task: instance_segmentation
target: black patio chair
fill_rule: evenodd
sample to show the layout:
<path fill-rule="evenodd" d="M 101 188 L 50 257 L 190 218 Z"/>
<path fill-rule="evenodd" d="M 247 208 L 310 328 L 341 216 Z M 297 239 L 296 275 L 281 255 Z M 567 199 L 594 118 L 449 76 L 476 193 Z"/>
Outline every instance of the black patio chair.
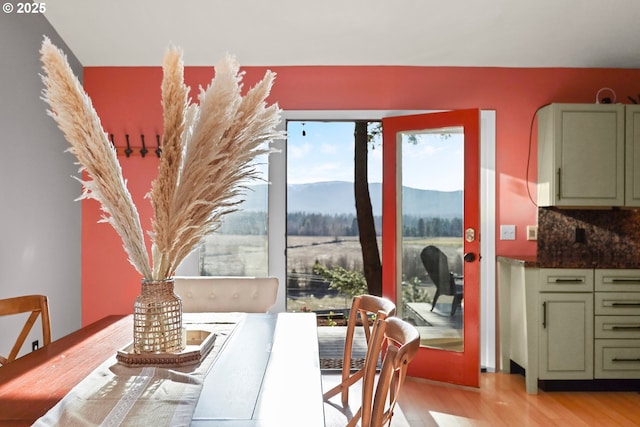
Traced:
<path fill-rule="evenodd" d="M 448 259 L 446 255 L 440 249 L 433 245 L 429 245 L 422 250 L 420 256 L 423 264 L 429 276 L 436 287 L 436 292 L 433 298 L 431 312 L 435 308 L 438 298 L 442 295 L 454 296 L 451 309 L 451 316 L 455 315 L 458 308 L 461 304 L 463 297 L 463 284 L 456 284 L 456 279 L 462 279 L 462 276 L 455 275 L 449 270 Z"/>

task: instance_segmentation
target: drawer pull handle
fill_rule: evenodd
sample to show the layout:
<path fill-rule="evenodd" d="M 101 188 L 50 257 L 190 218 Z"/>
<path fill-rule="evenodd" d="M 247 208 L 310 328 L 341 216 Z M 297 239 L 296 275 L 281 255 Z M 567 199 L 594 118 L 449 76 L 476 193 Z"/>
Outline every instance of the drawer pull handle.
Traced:
<path fill-rule="evenodd" d="M 615 302 L 611 303 L 612 308 L 613 307 L 640 307 L 640 302 Z"/>
<path fill-rule="evenodd" d="M 584 282 L 583 279 L 575 278 L 557 278 L 553 280 L 556 283 L 561 283 L 565 284 L 574 283 L 582 283 Z"/>
<path fill-rule="evenodd" d="M 640 283 L 640 278 L 622 278 L 618 279 L 612 279 L 611 282 L 614 283 Z"/>
<path fill-rule="evenodd" d="M 613 326 L 612 325 L 611 330 L 640 330 L 640 326 Z"/>
<path fill-rule="evenodd" d="M 615 358 L 611 360 L 613 361 L 611 362 L 640 362 L 640 358 L 630 359 L 632 358 L 626 359 L 628 358 Z"/>

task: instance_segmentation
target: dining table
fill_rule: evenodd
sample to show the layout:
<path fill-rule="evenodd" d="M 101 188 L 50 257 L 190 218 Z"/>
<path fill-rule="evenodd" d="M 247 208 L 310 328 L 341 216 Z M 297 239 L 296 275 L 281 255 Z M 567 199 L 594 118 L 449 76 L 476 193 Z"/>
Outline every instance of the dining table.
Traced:
<path fill-rule="evenodd" d="M 176 425 L 242 427 L 324 426 L 324 411 L 315 313 L 184 313 L 183 322 L 186 328 L 206 329 L 215 333 L 215 340 L 211 350 L 200 361 L 182 366 L 129 366 L 115 356 L 130 347 L 133 337 L 133 319 L 131 315 L 117 315 L 109 316 L 67 335 L 0 368 L 0 426 L 134 425 L 171 426 Z"/>

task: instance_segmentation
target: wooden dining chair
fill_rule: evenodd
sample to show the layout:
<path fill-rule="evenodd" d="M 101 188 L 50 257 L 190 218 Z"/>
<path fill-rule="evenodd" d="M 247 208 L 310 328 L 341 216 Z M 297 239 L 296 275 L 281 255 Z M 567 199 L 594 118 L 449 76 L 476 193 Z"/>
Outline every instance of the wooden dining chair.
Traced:
<path fill-rule="evenodd" d="M 373 316 L 376 319 L 383 319 L 394 315 L 396 310 L 395 304 L 391 301 L 385 298 L 372 295 L 360 295 L 353 298 L 349 315 L 344 347 L 341 382 L 323 394 L 325 402 L 339 393 L 341 393 L 343 407 L 347 407 L 349 403 L 349 388 L 364 376 L 364 366 L 352 372 L 352 355 L 354 343 L 354 335 L 359 322 L 361 323 L 364 333 L 367 346 L 367 354 L 369 353 L 372 331 L 370 320 Z M 377 359 L 380 354 L 379 348 L 376 354 L 371 356 Z"/>
<path fill-rule="evenodd" d="M 372 351 L 368 352 L 362 386 L 362 407 L 346 426 L 351 427 L 357 425 L 358 420 L 361 419 L 361 427 L 382 427 L 388 425 L 391 421 L 400 391 L 405 380 L 408 366 L 418 351 L 420 344 L 420 336 L 418 330 L 411 324 L 396 317 L 392 317 L 385 319 L 377 319 L 374 328 L 371 344 Z M 385 351 L 379 375 L 377 371 L 378 361 L 374 353 L 381 349 Z"/>
<path fill-rule="evenodd" d="M 41 295 L 28 295 L 4 299 L 0 299 L 0 316 L 15 315 L 31 312 L 7 358 L 0 355 L 0 365 L 4 365 L 14 361 L 17 356 L 34 324 L 39 316 L 41 317 L 43 344 L 45 346 L 51 343 L 51 331 L 48 302 L 47 296 Z"/>

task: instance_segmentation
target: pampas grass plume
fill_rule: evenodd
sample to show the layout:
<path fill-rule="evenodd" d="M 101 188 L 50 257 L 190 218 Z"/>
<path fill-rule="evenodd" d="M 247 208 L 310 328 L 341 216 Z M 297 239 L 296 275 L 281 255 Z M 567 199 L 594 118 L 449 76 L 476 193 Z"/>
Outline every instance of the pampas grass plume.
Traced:
<path fill-rule="evenodd" d="M 138 213 L 127 189 L 115 151 L 108 140 L 90 100 L 73 74 L 62 52 L 45 37 L 40 53 L 45 74 L 43 98 L 50 106 L 49 114 L 54 118 L 70 144 L 70 150 L 77 158 L 82 170 L 92 179 L 83 181 L 83 198 L 94 198 L 101 204 L 105 220 L 111 224 L 121 237 L 130 261 L 145 279 L 162 280 L 170 277 L 182 261 L 205 237 L 218 229 L 223 216 L 236 210 L 248 182 L 258 177 L 253 164 L 255 157 L 269 151 L 268 142 L 285 136 L 275 128 L 280 121 L 281 111 L 276 104 L 267 107 L 266 102 L 276 75 L 268 70 L 263 79 L 242 96 L 242 74 L 235 59 L 228 55 L 216 65 L 214 77 L 206 89 L 200 87 L 199 104 L 190 104 L 188 87 L 184 84 L 184 69 L 181 51 L 171 45 L 163 60 L 162 103 L 164 113 L 163 152 L 158 169 L 158 176 L 153 182 L 149 195 L 154 212 L 153 229 L 149 233 L 151 240 L 151 263 L 147 254 Z"/>
<path fill-rule="evenodd" d="M 115 150 L 109 142 L 90 99 L 73 73 L 64 54 L 45 37 L 40 52 L 44 73 L 42 79 L 45 87 L 42 97 L 50 106 L 48 113 L 56 122 L 70 145 L 69 151 L 75 155 L 80 165 L 80 172 L 85 172 L 91 180 L 80 180 L 83 186 L 82 198 L 92 198 L 100 203 L 103 214 L 103 221 L 110 223 L 121 237 L 130 262 L 144 277 L 151 277 L 151 272 L 142 229 L 138 213 L 125 183 Z"/>

